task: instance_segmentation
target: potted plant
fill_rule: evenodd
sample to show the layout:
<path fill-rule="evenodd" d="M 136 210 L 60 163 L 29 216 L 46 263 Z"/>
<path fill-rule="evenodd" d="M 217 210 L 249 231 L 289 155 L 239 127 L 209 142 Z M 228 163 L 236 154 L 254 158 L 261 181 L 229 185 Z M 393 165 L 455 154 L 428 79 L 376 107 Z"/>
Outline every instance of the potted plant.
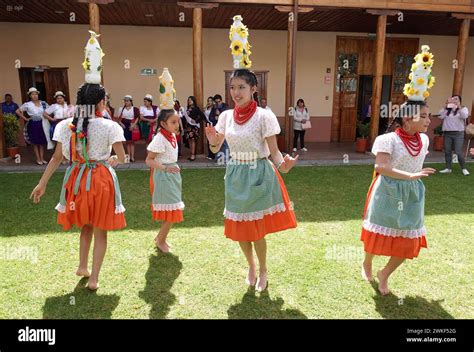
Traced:
<path fill-rule="evenodd" d="M 364 153 L 367 151 L 368 145 L 368 137 L 370 129 L 370 124 L 368 123 L 359 123 L 358 126 L 358 131 L 360 136 L 356 140 L 356 152 Z"/>
<path fill-rule="evenodd" d="M 18 134 L 20 130 L 20 125 L 18 120 L 15 114 L 8 113 L 8 114 L 3 115 L 5 142 L 7 151 L 7 155 L 13 158 L 21 151 L 18 145 Z"/>
<path fill-rule="evenodd" d="M 434 130 L 433 149 L 436 151 L 442 151 L 444 146 L 444 140 L 442 128 L 442 124 L 439 124 Z"/>

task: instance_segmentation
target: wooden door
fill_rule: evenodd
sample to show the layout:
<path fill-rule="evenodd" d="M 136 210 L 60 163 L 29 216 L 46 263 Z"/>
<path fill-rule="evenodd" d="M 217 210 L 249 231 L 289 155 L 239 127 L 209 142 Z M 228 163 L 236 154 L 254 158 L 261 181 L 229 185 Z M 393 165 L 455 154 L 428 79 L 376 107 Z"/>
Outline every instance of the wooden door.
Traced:
<path fill-rule="evenodd" d="M 358 75 L 349 75 L 341 78 L 340 103 L 340 120 L 341 124 L 340 131 L 340 142 L 351 142 L 355 140 L 357 123 L 357 107 L 358 85 Z"/>
<path fill-rule="evenodd" d="M 268 75 L 269 71 L 255 71 L 255 76 L 256 74 L 258 84 L 257 87 L 257 91 L 253 98 L 259 102 L 262 98 L 267 99 L 267 89 Z M 230 91 L 230 78 L 233 72 L 234 71 L 225 70 L 225 101 L 230 108 L 234 108 L 234 103 L 231 96 Z M 267 104 L 271 106 L 271 101 Z"/>
<path fill-rule="evenodd" d="M 44 70 L 44 79 L 46 91 L 46 101 L 50 104 L 54 104 L 54 95 L 56 91 L 61 91 L 66 94 L 66 101 L 71 102 L 71 98 L 69 94 L 68 77 L 67 68 L 52 68 Z"/>
<path fill-rule="evenodd" d="M 21 96 L 21 101 L 22 103 L 27 101 L 28 99 L 27 92 L 29 88 L 34 87 L 35 87 L 35 83 L 34 68 L 33 68 L 23 67 L 25 68 L 20 68 L 18 69 L 20 82 Z"/>

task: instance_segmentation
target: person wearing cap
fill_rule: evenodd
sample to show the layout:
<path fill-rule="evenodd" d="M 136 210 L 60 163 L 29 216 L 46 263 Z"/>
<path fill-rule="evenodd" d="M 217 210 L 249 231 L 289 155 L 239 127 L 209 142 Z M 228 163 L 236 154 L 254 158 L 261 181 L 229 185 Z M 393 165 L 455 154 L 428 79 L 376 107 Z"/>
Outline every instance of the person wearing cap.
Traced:
<path fill-rule="evenodd" d="M 57 91 L 54 96 L 56 102 L 50 106 L 44 111 L 43 116 L 46 119 L 50 122 L 50 138 L 54 137 L 53 136 L 56 125 L 61 121 L 72 116 L 74 112 L 74 108 L 72 105 L 68 105 L 66 101 L 66 95 L 61 91 Z"/>
<path fill-rule="evenodd" d="M 36 162 L 38 165 L 49 164 L 44 158 L 44 145 L 48 145 L 49 133 L 49 121 L 46 126 L 43 123 L 43 113 L 48 107 L 47 103 L 39 99 L 39 91 L 32 86 L 27 93 L 29 100 L 22 105 L 16 110 L 16 114 L 25 121 L 25 141 L 29 144 L 33 145 L 34 152 L 36 157 Z"/>
<path fill-rule="evenodd" d="M 133 137 L 132 132 L 137 126 L 140 116 L 140 112 L 138 108 L 133 106 L 133 99 L 131 95 L 125 95 L 123 99 L 124 103 L 123 107 L 120 109 L 118 109 L 118 119 L 120 124 L 124 130 L 124 136 L 126 140 L 127 148 L 127 152 L 129 156 L 129 161 L 134 162 L 135 161 L 134 152 L 135 154 L 134 142 L 135 142 Z"/>
<path fill-rule="evenodd" d="M 144 98 L 144 105 L 140 107 L 140 122 L 141 138 L 151 142 L 154 132 L 158 115 L 160 110 L 159 110 L 158 106 L 152 104 L 153 100 L 153 96 L 147 93 Z"/>

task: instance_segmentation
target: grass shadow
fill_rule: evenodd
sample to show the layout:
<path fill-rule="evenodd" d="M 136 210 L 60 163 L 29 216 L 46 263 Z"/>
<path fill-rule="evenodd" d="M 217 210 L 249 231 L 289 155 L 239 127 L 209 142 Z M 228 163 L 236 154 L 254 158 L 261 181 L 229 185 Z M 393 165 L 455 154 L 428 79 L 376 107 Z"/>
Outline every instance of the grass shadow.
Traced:
<path fill-rule="evenodd" d="M 76 286 L 73 292 L 65 295 L 47 298 L 42 309 L 43 311 L 43 319 L 112 319 L 112 313 L 118 305 L 120 297 L 116 295 L 101 295 L 86 288 L 87 278 L 82 278 Z"/>
<path fill-rule="evenodd" d="M 172 254 L 163 254 L 160 252 L 157 254 L 151 255 L 149 259 L 149 266 L 145 275 L 146 281 L 144 289 L 139 292 L 139 297 L 152 306 L 149 315 L 150 319 L 165 319 L 170 311 L 170 307 L 176 302 L 176 296 L 170 292 L 175 280 L 177 279 L 182 269 L 182 264 L 178 257 Z"/>
<path fill-rule="evenodd" d="M 378 283 L 374 282 L 371 283 L 375 293 L 373 297 L 376 306 L 375 309 L 384 319 L 454 319 L 454 317 L 450 314 L 441 306 L 442 300 L 429 301 L 423 297 L 417 296 L 411 296 L 399 297 L 392 293 L 384 296 L 381 295 L 378 290 Z"/>
<path fill-rule="evenodd" d="M 281 297 L 279 297 L 272 299 L 269 294 L 268 290 L 263 291 L 260 295 L 256 295 L 255 289 L 249 288 L 242 298 L 242 302 L 231 306 L 228 310 L 228 318 L 231 319 L 308 319 L 303 313 L 296 309 L 283 309 L 284 301 Z"/>

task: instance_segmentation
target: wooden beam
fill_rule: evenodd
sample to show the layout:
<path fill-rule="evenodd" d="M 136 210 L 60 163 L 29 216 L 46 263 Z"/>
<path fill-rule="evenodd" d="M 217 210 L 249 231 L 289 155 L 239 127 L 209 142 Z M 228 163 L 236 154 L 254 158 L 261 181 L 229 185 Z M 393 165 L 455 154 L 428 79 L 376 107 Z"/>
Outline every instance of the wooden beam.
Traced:
<path fill-rule="evenodd" d="M 463 19 L 461 23 L 458 39 L 457 56 L 457 67 L 454 74 L 453 95 L 462 95 L 465 64 L 467 44 L 468 43 L 470 27 L 470 19 Z"/>
<path fill-rule="evenodd" d="M 211 9 L 219 7 L 219 4 L 217 3 L 202 3 L 184 2 L 178 2 L 177 5 L 186 8 L 190 8 L 195 9 L 193 8 L 207 9 Z"/>
<path fill-rule="evenodd" d="M 450 15 L 454 18 L 459 19 L 467 19 L 474 20 L 474 14 L 455 13 L 453 13 Z"/>
<path fill-rule="evenodd" d="M 387 15 L 379 15 L 377 22 L 377 30 L 375 48 L 375 74 L 373 80 L 372 107 L 371 105 L 370 137 L 370 142 L 373 143 L 378 135 L 379 126 L 380 110 L 382 88 L 383 70 L 385 46 L 386 31 Z"/>
<path fill-rule="evenodd" d="M 90 29 L 98 34 L 100 34 L 100 17 L 99 8 L 98 4 L 94 3 L 89 3 L 88 8 L 89 6 L 89 15 Z M 98 39 L 100 43 L 100 38 L 98 38 Z"/>
<path fill-rule="evenodd" d="M 381 15 L 391 16 L 395 16 L 399 14 L 402 11 L 394 10 L 390 10 L 372 9 L 368 9 L 365 11 L 369 14 L 380 16 Z"/>
<path fill-rule="evenodd" d="M 77 0 L 78 3 L 83 3 L 96 4 L 100 4 L 104 5 L 108 4 L 113 3 L 116 1 L 114 0 Z"/>
<path fill-rule="evenodd" d="M 94 31 L 95 33 L 100 34 L 100 16 L 99 5 L 96 3 L 89 3 L 88 6 L 89 10 L 89 14 L 90 30 Z M 103 69 L 102 67 L 101 76 L 101 84 L 104 85 Z M 97 39 L 101 45 L 102 42 L 100 37 L 97 38 Z"/>
<path fill-rule="evenodd" d="M 202 39 L 202 8 L 193 8 L 193 91 L 199 108 L 203 107 L 203 62 Z M 203 133 L 200 133 L 199 140 L 196 147 L 196 153 L 202 153 L 203 149 L 207 149 L 207 145 L 203 137 Z"/>
<path fill-rule="evenodd" d="M 400 10 L 405 11 L 410 10 L 428 12 L 426 11 L 443 12 L 474 13 L 474 6 L 469 3 L 459 1 L 453 4 L 446 1 L 442 2 L 434 0 L 429 1 L 425 0 L 413 0 L 409 1 L 391 0 L 382 1 L 364 0 L 299 0 L 300 6 L 306 6 L 342 8 L 383 9 Z M 207 3 L 234 4 L 241 6 L 244 4 L 269 5 L 274 5 L 289 6 L 293 5 L 293 0 L 206 0 Z"/>
<path fill-rule="evenodd" d="M 295 11 L 294 7 L 290 6 L 281 6 L 277 5 L 277 6 L 273 7 L 280 12 L 282 12 L 286 13 Z M 298 13 L 308 13 L 313 11 L 315 9 L 312 7 L 299 7 L 298 9 Z"/>
<path fill-rule="evenodd" d="M 287 61 L 286 84 L 285 111 L 285 144 L 287 153 L 291 154 L 292 150 L 293 133 L 293 114 L 290 115 L 290 108 L 294 107 L 295 99 L 295 89 L 296 67 L 296 43 L 298 20 L 298 0 L 294 0 L 293 12 L 288 12 L 288 29 L 287 52 Z"/>

